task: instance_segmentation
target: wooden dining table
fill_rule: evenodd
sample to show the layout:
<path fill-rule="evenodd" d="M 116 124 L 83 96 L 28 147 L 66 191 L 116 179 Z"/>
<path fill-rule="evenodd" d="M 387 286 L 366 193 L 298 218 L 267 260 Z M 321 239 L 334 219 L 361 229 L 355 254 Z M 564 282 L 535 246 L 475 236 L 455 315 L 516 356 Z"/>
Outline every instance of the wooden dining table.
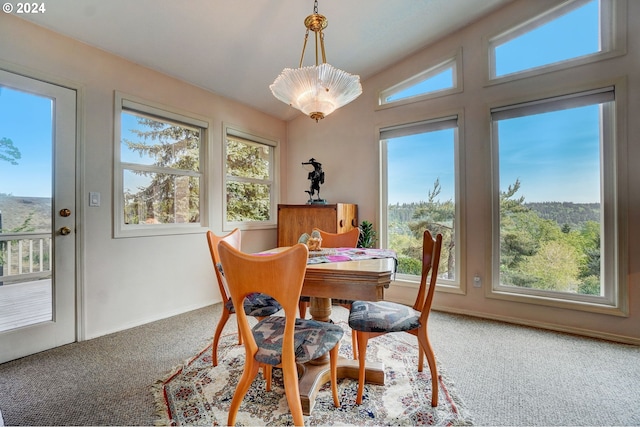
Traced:
<path fill-rule="evenodd" d="M 332 299 L 378 301 L 384 299 L 384 290 L 389 287 L 396 269 L 396 258 L 390 258 L 377 258 L 332 262 L 325 262 L 307 265 L 305 277 L 302 291 L 302 295 L 312 297 L 309 311 L 313 319 L 321 321 L 331 321 Z M 304 415 L 310 415 L 315 404 L 315 399 L 319 389 L 330 380 L 329 357 L 325 357 L 308 362 L 300 367 L 301 373 L 299 381 L 300 396 Z M 359 368 L 358 361 L 341 357 L 338 362 L 337 373 L 339 378 L 352 378 L 357 380 Z M 367 362 L 365 381 L 374 384 L 384 385 L 384 367 L 382 363 L 376 362 Z M 285 248 L 278 248 L 268 252 L 278 251 Z"/>

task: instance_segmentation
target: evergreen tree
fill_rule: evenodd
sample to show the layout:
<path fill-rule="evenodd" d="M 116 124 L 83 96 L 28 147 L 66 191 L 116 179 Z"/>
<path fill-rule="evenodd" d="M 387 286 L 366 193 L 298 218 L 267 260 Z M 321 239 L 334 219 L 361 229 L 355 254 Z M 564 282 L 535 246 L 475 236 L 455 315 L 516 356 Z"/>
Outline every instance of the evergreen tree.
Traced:
<path fill-rule="evenodd" d="M 143 187 L 139 187 L 136 192 L 125 193 L 125 222 L 131 224 L 148 222 L 167 223 L 187 223 L 199 221 L 199 177 L 166 173 L 160 173 L 137 169 L 130 172 L 150 179 L 150 183 Z M 172 125 L 145 117 L 137 117 L 139 128 L 130 131 L 139 138 L 134 141 L 124 138 L 122 142 L 130 151 L 151 159 L 153 166 L 190 171 L 199 171 L 200 134 L 198 130 L 184 126 Z"/>

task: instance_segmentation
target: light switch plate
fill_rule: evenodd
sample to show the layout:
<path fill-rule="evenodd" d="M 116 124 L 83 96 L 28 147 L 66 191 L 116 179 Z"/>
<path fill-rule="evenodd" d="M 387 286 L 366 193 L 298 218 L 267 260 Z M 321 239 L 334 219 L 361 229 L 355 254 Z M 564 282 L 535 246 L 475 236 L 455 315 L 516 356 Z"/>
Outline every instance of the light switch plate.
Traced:
<path fill-rule="evenodd" d="M 99 192 L 90 192 L 89 195 L 89 206 L 92 207 L 99 207 L 100 205 L 100 196 L 101 196 Z"/>

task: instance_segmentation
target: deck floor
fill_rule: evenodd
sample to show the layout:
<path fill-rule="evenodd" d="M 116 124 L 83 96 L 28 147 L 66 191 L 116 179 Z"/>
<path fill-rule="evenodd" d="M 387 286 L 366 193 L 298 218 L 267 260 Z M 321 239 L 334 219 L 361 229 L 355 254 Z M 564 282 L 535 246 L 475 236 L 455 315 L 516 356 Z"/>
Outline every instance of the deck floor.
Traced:
<path fill-rule="evenodd" d="M 51 280 L 48 279 L 0 286 L 0 332 L 6 331 L 16 328 L 52 320 L 52 291 Z"/>

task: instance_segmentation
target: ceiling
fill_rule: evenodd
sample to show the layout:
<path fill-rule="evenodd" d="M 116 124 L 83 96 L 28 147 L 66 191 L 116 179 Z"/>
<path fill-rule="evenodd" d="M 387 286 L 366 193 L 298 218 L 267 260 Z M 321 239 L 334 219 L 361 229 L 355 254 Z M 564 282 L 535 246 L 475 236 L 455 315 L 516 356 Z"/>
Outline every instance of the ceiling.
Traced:
<path fill-rule="evenodd" d="M 284 120 L 295 118 L 299 112 L 274 98 L 268 87 L 285 67 L 298 68 L 305 33 L 304 18 L 313 12 L 313 0 L 56 0 L 46 3 L 46 12 L 40 14 L 16 15 L 42 26 L 226 97 L 236 100 Z M 359 75 L 364 80 L 427 45 L 507 3 L 512 0 L 319 0 L 318 13 L 326 16 L 329 24 L 324 34 L 327 62 L 350 73 Z M 314 46 L 311 33 L 304 64 L 314 64 Z"/>

